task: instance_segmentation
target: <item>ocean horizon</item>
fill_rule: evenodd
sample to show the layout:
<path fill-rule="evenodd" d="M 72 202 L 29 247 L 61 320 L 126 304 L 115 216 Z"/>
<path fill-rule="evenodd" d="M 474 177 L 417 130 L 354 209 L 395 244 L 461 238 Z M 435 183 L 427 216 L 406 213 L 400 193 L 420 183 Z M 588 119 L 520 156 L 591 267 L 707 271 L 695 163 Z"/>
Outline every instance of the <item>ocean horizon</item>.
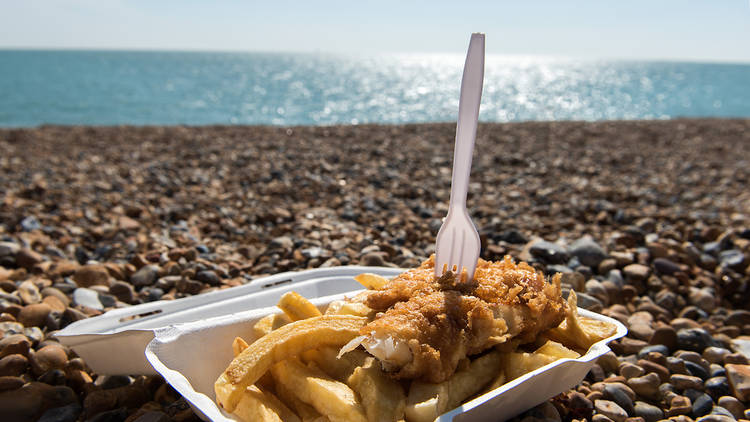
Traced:
<path fill-rule="evenodd" d="M 222 124 L 282 125 L 385 124 L 447 122 L 456 121 L 463 55 L 409 54 L 349 55 L 342 54 L 94 50 L 40 50 L 0 49 L 0 127 L 26 127 L 47 124 L 80 125 L 199 125 Z M 750 118 L 750 63 L 578 59 L 555 57 L 487 55 L 480 121 L 507 122 L 545 120 L 626 120 L 695 117 Z"/>

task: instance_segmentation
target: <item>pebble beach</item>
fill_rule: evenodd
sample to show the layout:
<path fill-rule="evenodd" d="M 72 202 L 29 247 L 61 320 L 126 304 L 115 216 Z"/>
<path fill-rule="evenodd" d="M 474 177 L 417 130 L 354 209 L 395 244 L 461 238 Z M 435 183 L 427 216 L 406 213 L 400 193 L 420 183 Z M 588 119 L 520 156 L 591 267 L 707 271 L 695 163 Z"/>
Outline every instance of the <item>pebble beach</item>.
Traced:
<path fill-rule="evenodd" d="M 73 322 L 115 309 L 158 300 L 172 300 L 249 283 L 261 277 L 285 271 L 345 265 L 414 267 L 433 253 L 435 237 L 448 208 L 455 124 L 432 124 L 278 127 L 250 126 L 149 126 L 129 127 L 44 126 L 26 129 L 0 129 L 0 417 L 5 421 L 199 421 L 185 400 L 158 376 L 101 376 L 53 335 Z M 482 259 L 498 260 L 506 255 L 528 262 L 546 274 L 562 273 L 563 292 L 576 291 L 579 306 L 617 319 L 629 328 L 627 336 L 610 344 L 612 351 L 598 360 L 581 384 L 514 418 L 518 421 L 652 422 L 667 419 L 684 422 L 750 420 L 750 119 L 680 119 L 664 121 L 544 122 L 479 124 L 467 206 L 482 238 Z"/>

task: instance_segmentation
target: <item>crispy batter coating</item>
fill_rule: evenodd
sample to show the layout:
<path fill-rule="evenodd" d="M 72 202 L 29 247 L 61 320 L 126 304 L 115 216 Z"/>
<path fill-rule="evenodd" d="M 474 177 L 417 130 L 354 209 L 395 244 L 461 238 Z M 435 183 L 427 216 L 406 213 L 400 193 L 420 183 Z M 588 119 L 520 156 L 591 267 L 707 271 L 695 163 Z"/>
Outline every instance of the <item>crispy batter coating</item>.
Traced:
<path fill-rule="evenodd" d="M 419 267 L 400 274 L 380 290 L 371 292 L 363 299 L 365 304 L 379 313 L 374 320 L 361 329 L 360 334 L 379 339 L 391 337 L 394 341 L 407 344 L 412 357 L 408 362 L 380 359 L 383 366 L 397 378 L 416 379 L 437 383 L 449 378 L 463 358 L 479 353 L 493 346 L 507 343 L 518 344 L 534 341 L 540 332 L 556 326 L 564 319 L 566 304 L 561 295 L 560 276 L 556 275 L 549 284 L 542 274 L 525 263 L 516 264 L 508 257 L 498 263 L 479 260 L 474 279 L 469 283 L 449 271 L 439 278 L 434 276 L 434 255 Z"/>

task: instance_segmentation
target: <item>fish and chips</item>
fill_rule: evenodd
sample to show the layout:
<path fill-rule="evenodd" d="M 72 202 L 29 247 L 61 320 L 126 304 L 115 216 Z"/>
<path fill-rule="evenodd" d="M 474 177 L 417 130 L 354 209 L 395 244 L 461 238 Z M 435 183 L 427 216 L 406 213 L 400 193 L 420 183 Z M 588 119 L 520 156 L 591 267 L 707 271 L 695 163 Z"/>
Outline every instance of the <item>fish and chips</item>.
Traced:
<path fill-rule="evenodd" d="M 508 257 L 498 263 L 479 260 L 473 280 L 467 283 L 465 275 L 447 272 L 441 277 L 434 276 L 434 256 L 418 267 L 402 273 L 391 280 L 372 274 L 362 274 L 354 278 L 368 289 L 349 299 L 333 301 L 322 311 L 294 291 L 283 295 L 277 306 L 284 312 L 260 318 L 250 334 L 256 339 L 249 343 L 238 337 L 231 346 L 236 356 L 215 383 L 216 400 L 223 409 L 242 420 L 277 421 L 429 421 L 469 400 L 556 360 L 578 358 L 593 344 L 614 334 L 617 327 L 577 315 L 575 292 L 565 301 L 562 296 L 559 274 L 549 279 L 525 263 L 516 264 Z"/>

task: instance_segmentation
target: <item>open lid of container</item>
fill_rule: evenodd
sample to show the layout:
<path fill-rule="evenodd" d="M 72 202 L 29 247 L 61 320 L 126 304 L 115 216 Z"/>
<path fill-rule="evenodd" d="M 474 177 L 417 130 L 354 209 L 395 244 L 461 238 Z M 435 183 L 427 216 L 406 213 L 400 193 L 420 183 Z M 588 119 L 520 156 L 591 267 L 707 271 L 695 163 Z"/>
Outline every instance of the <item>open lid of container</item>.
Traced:
<path fill-rule="evenodd" d="M 363 287 L 352 278 L 357 275 L 365 272 L 392 277 L 404 271 L 403 269 L 383 267 L 343 266 L 282 273 L 257 279 L 245 285 L 171 301 L 159 301 L 113 310 L 99 316 L 75 322 L 55 334 L 61 343 L 73 349 L 96 373 L 114 375 L 156 374 L 144 353 L 147 345 L 154 337 L 155 330 L 178 324 L 202 320 L 275 305 L 282 294 L 293 290 L 309 298 L 316 298 L 359 290 Z"/>

